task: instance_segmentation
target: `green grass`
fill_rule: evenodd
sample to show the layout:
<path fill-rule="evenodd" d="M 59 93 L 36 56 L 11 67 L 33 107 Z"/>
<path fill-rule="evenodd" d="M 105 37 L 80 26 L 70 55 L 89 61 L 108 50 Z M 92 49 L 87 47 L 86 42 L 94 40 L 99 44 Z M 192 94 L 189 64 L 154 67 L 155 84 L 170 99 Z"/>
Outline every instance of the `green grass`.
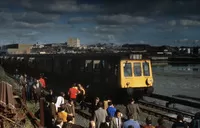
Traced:
<path fill-rule="evenodd" d="M 8 74 L 4 71 L 4 70 L 0 65 L 0 82 L 3 81 L 9 83 L 11 85 L 12 85 L 14 93 L 15 92 L 20 96 L 21 94 L 19 90 L 20 88 L 19 89 L 19 84 Z M 27 106 L 30 111 L 34 113 L 38 107 L 35 107 L 34 103 L 32 104 L 29 102 L 27 102 Z M 34 128 L 34 126 L 32 125 L 30 120 L 26 117 L 26 121 L 25 124 L 22 125 L 26 127 L 24 128 Z M 6 121 L 5 123 L 10 123 Z M 10 128 L 10 126 L 7 127 Z"/>

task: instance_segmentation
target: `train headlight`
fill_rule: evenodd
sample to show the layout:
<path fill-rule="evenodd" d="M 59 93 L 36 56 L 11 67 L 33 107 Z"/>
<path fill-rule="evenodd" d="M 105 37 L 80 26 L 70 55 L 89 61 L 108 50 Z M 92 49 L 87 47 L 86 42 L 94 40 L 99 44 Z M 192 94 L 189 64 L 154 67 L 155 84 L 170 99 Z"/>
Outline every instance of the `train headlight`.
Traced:
<path fill-rule="evenodd" d="M 130 82 L 127 82 L 126 84 L 127 88 L 130 84 Z"/>
<path fill-rule="evenodd" d="M 152 78 L 149 78 L 146 80 L 146 84 L 152 86 L 153 84 L 153 79 Z"/>

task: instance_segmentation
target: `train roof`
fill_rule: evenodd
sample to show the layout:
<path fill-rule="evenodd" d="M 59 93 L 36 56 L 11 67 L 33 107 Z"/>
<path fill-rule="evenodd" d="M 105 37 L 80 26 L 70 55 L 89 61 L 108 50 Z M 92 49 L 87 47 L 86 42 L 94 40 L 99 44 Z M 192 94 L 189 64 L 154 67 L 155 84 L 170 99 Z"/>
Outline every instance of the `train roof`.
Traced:
<path fill-rule="evenodd" d="M 145 54 L 137 53 L 68 53 L 66 54 L 9 54 L 3 55 L 1 56 L 14 57 L 23 57 L 27 58 L 32 57 L 48 57 L 46 58 L 51 57 L 85 57 L 89 58 L 89 57 L 93 58 L 97 57 L 98 58 L 110 58 L 110 57 L 122 59 L 134 59 L 133 58 L 134 55 L 141 56 L 140 60 L 141 59 L 149 59 Z M 131 57 L 132 55 L 132 58 Z"/>

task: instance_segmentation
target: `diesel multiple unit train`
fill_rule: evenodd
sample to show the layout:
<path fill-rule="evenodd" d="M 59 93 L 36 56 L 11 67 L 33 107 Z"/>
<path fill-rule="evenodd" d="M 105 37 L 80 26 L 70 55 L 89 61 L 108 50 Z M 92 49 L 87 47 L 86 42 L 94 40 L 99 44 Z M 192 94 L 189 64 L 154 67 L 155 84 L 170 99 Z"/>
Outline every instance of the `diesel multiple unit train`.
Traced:
<path fill-rule="evenodd" d="M 144 59 L 141 54 L 119 54 L 115 53 L 111 54 L 95 53 L 93 54 L 86 53 L 82 54 L 24 54 L 6 55 L 0 56 L 1 64 L 8 72 L 14 72 L 16 68 L 22 73 L 27 73 L 33 76 L 39 76 L 39 73 L 44 73 L 48 77 L 48 81 L 54 79 L 55 84 L 54 87 L 59 88 L 59 86 L 66 91 L 72 83 L 80 83 L 84 85 L 89 85 L 89 92 L 98 95 L 109 95 L 112 97 L 121 97 L 126 94 L 130 95 L 139 94 L 135 92 L 137 92 L 141 95 L 146 93 L 151 94 L 153 91 L 153 81 L 151 61 L 148 59 Z"/>

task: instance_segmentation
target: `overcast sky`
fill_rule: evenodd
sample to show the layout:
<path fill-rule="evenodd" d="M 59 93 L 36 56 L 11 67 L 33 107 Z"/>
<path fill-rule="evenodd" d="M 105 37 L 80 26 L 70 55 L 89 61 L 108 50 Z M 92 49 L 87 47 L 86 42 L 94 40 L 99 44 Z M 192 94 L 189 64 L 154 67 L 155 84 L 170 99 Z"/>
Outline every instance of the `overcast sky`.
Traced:
<path fill-rule="evenodd" d="M 43 43 L 61 43 L 66 42 L 67 38 L 72 37 L 80 38 L 81 44 L 108 43 L 124 44 L 125 43 L 137 43 L 155 45 L 200 45 L 200 0 L 123 0 L 119 1 L 115 0 L 0 0 L 0 44 L 17 43 L 34 43 L 38 42 Z"/>

